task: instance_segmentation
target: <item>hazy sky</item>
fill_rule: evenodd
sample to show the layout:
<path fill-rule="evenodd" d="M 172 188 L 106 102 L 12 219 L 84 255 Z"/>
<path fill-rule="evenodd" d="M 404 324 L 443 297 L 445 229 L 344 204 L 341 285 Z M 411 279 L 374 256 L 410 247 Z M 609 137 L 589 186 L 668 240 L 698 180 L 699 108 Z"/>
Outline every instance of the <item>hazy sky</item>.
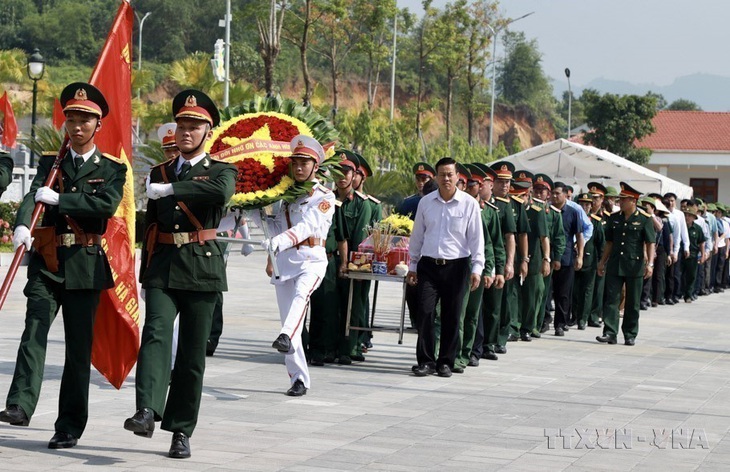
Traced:
<path fill-rule="evenodd" d="M 571 70 L 571 81 L 574 86 L 581 86 L 596 78 L 622 80 L 638 84 L 669 85 L 675 78 L 695 73 L 708 73 L 730 77 L 730 0 L 501 0 L 500 9 L 505 17 L 516 18 L 530 12 L 534 14 L 510 25 L 512 31 L 523 31 L 528 39 L 536 38 L 543 57 L 543 68 L 547 75 L 565 82 L 564 70 L 568 66 Z M 407 7 L 422 14 L 421 0 L 397 0 L 399 7 Z M 441 8 L 448 0 L 434 0 L 434 5 Z M 503 56 L 499 41 L 497 55 Z"/>

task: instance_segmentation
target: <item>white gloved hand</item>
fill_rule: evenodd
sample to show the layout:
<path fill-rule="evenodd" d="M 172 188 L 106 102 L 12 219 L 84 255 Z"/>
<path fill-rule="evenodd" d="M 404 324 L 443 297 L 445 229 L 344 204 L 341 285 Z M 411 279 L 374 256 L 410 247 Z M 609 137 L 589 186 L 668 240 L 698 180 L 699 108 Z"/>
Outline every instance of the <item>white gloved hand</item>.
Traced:
<path fill-rule="evenodd" d="M 265 239 L 260 242 L 260 246 L 266 251 L 269 252 L 271 248 L 271 240 L 267 238 L 268 239 Z"/>
<path fill-rule="evenodd" d="M 25 245 L 26 250 L 30 251 L 33 238 L 31 237 L 31 233 L 28 227 L 24 225 L 20 225 L 15 228 L 12 240 L 13 242 L 14 250 L 15 250 L 22 245 Z"/>
<path fill-rule="evenodd" d="M 41 202 L 50 205 L 58 206 L 59 202 L 59 194 L 50 188 L 46 186 L 37 189 L 35 196 L 35 202 Z"/>
<path fill-rule="evenodd" d="M 147 188 L 147 194 L 148 198 L 156 200 L 160 198 L 168 196 L 173 195 L 173 188 L 171 183 L 150 183 Z"/>

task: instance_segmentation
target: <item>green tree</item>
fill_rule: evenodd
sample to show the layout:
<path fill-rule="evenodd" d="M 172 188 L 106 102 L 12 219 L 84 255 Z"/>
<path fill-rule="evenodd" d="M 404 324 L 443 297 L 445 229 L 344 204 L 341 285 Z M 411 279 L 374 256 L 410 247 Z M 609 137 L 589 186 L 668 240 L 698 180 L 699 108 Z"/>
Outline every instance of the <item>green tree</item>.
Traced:
<path fill-rule="evenodd" d="M 283 23 L 287 5 L 285 0 L 270 0 L 269 5 L 269 13 L 267 19 L 257 18 L 257 25 L 259 33 L 259 51 L 264 64 L 264 86 L 268 97 L 274 95 L 274 71 L 277 59 L 281 51 L 281 38 Z"/>
<path fill-rule="evenodd" d="M 666 110 L 679 111 L 702 111 L 702 108 L 696 103 L 690 100 L 681 98 L 674 101 L 666 107 Z"/>
<path fill-rule="evenodd" d="M 640 164 L 646 164 L 651 154 L 651 150 L 644 148 L 638 148 L 635 143 L 655 131 L 652 120 L 656 113 L 656 97 L 649 94 L 644 96 L 607 94 L 601 95 L 592 90 L 584 90 L 581 99 L 585 104 L 585 110 L 587 123 L 592 129 L 584 135 L 584 141 L 588 144 L 606 150 Z"/>
<path fill-rule="evenodd" d="M 504 61 L 499 68 L 497 84 L 502 100 L 515 105 L 522 104 L 530 105 L 535 111 L 539 111 L 544 103 L 546 96 L 551 95 L 551 87 L 541 67 L 541 54 L 538 49 L 536 40 L 527 41 L 523 32 L 507 32 L 504 37 L 506 56 Z"/>

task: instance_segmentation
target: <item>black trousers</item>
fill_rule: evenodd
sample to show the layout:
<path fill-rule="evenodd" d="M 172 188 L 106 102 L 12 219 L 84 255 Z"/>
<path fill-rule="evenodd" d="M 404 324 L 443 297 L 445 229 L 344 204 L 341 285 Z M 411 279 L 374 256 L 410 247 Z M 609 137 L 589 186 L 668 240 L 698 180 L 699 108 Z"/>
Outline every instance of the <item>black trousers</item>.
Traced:
<path fill-rule="evenodd" d="M 560 270 L 554 271 L 552 277 L 555 308 L 554 325 L 555 329 L 562 328 L 569 322 L 572 302 L 572 291 L 574 279 L 574 274 L 575 270 L 573 265 L 561 266 Z"/>
<path fill-rule="evenodd" d="M 446 365 L 453 369 L 459 343 L 459 325 L 460 315 L 465 296 L 468 289 L 467 283 L 470 269 L 468 258 L 463 258 L 450 261 L 444 265 L 437 265 L 433 259 L 423 257 L 418 261 L 417 272 L 418 279 L 417 290 L 419 307 L 418 326 L 418 338 L 416 348 L 417 361 L 419 365 L 429 364 Z M 440 300 L 441 324 L 440 344 L 438 360 L 435 356 L 435 342 L 434 323 L 436 312 L 436 307 Z"/>
<path fill-rule="evenodd" d="M 663 246 L 657 246 L 656 253 L 655 265 L 652 277 L 652 301 L 657 304 L 660 299 L 664 300 L 665 295 L 665 278 L 667 271 L 666 263 L 667 263 L 668 256 Z"/>
<path fill-rule="evenodd" d="M 717 262 L 714 274 L 713 275 L 715 279 L 715 288 L 723 288 L 724 283 L 723 280 L 723 270 L 725 267 L 725 248 L 720 248 L 717 257 Z"/>
<path fill-rule="evenodd" d="M 684 250 L 683 246 L 680 246 L 677 262 L 673 265 L 674 271 L 674 287 L 673 298 L 678 299 L 683 297 L 684 288 L 682 285 L 682 272 L 684 257 Z"/>

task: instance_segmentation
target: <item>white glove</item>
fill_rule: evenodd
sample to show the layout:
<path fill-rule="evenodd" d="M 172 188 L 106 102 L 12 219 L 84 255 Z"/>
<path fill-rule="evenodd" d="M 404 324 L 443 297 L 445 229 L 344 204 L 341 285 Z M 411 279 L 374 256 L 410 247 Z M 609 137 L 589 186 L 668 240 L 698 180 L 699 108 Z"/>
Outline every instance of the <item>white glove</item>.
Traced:
<path fill-rule="evenodd" d="M 58 206 L 59 202 L 59 194 L 50 188 L 46 186 L 37 189 L 35 196 L 35 202 L 41 202 L 50 205 Z"/>
<path fill-rule="evenodd" d="M 147 188 L 147 194 L 148 198 L 155 200 L 164 197 L 168 196 L 173 195 L 173 188 L 171 183 L 161 183 L 163 184 L 155 183 L 150 183 Z"/>
<path fill-rule="evenodd" d="M 140 298 L 144 301 L 146 301 L 146 290 L 143 288 L 141 288 L 139 294 Z"/>
<path fill-rule="evenodd" d="M 31 237 L 31 233 L 28 227 L 24 225 L 20 225 L 15 228 L 12 241 L 13 241 L 14 250 L 15 250 L 22 245 L 25 245 L 27 251 L 30 251 L 33 238 Z"/>
<path fill-rule="evenodd" d="M 271 240 L 267 238 L 261 241 L 260 244 L 263 249 L 268 252 L 271 250 Z"/>

